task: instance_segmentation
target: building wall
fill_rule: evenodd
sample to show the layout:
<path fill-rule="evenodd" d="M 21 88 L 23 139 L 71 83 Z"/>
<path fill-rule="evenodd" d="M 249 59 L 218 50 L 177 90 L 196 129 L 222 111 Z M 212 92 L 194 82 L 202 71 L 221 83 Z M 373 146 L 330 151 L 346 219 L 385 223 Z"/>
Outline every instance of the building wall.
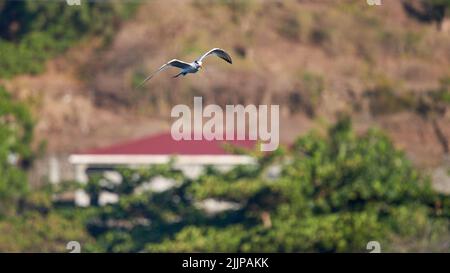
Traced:
<path fill-rule="evenodd" d="M 113 171 L 119 165 L 115 164 L 104 164 L 74 163 L 69 155 L 50 155 L 36 160 L 29 173 L 30 182 L 34 188 L 50 183 L 56 184 L 65 181 L 76 181 L 80 183 L 87 183 L 89 179 L 89 175 L 92 171 L 114 176 Z M 182 171 L 188 177 L 194 179 L 198 177 L 203 171 L 207 165 L 213 165 L 218 169 L 224 171 L 228 170 L 237 165 L 251 163 L 250 159 L 238 156 L 227 156 L 223 157 L 217 156 L 205 156 L 195 157 L 183 156 L 174 164 L 174 168 Z M 88 206 L 90 202 L 87 194 L 82 190 L 77 190 L 74 194 L 75 203 L 80 206 Z M 109 193 L 102 193 L 100 197 L 100 203 L 105 204 L 117 201 L 118 197 L 114 196 Z M 120 164 L 121 167 L 140 168 L 153 165 L 154 164 L 142 164 L 130 163 L 128 164 Z M 156 163 L 167 163 L 171 157 L 167 156 L 158 156 L 152 157 Z M 137 157 L 129 161 L 141 162 L 143 158 Z"/>
<path fill-rule="evenodd" d="M 71 181 L 75 180 L 75 170 L 74 165 L 70 163 L 68 159 L 69 155 L 51 155 L 36 159 L 34 162 L 32 167 L 28 173 L 30 183 L 32 187 L 38 187 L 46 184 L 47 183 L 59 183 L 63 181 Z"/>

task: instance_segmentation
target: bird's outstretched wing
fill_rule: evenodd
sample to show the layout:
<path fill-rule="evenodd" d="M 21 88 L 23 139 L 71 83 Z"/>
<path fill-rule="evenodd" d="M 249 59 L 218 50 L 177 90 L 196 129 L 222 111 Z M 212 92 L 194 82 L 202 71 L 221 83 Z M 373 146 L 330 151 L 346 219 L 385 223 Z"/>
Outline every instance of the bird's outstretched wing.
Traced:
<path fill-rule="evenodd" d="M 174 59 L 170 61 L 161 66 L 160 68 L 148 76 L 138 87 L 140 87 L 142 86 L 155 75 L 161 71 L 165 69 L 170 66 L 177 67 L 177 68 L 184 69 L 190 67 L 190 64 L 187 63 L 179 60 L 178 59 Z"/>
<path fill-rule="evenodd" d="M 232 60 L 229 54 L 227 53 L 223 50 L 219 48 L 213 48 L 197 59 L 197 61 L 203 61 L 203 59 L 210 55 L 215 55 L 221 58 L 231 64 L 232 64 Z"/>

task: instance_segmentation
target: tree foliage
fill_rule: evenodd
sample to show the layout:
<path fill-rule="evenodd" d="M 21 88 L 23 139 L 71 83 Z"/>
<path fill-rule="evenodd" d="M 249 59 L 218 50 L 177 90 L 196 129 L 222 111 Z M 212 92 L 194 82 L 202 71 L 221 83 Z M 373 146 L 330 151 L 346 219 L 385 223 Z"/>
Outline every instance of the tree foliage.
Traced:
<path fill-rule="evenodd" d="M 136 6 L 113 1 L 97 2 L 86 2 L 79 6 L 69 6 L 63 1 L 52 1 L 48 2 L 36 1 L 12 1 L 0 0 L 0 52 L 3 52 L 0 56 L 0 77 L 10 77 L 18 74 L 29 73 L 40 73 L 43 69 L 45 60 L 63 51 L 86 35 L 93 34 L 101 35 L 107 38 L 112 36 L 121 21 L 133 12 Z"/>
<path fill-rule="evenodd" d="M 25 170 L 30 164 L 33 156 L 31 145 L 33 134 L 33 121 L 30 113 L 25 105 L 19 102 L 14 101 L 9 93 L 4 88 L 0 86 L 0 216 L 10 212 L 16 208 L 18 201 L 27 193 L 28 185 Z"/>
<path fill-rule="evenodd" d="M 209 167 L 198 179 L 189 179 L 173 169 L 170 164 L 139 171 L 121 170 L 123 185 L 110 183 L 105 179 L 93 193 L 105 190 L 119 194 L 120 198 L 118 203 L 99 208 L 97 216 L 92 219 L 88 227 L 102 250 L 115 252 L 142 251 L 192 252 L 201 251 L 253 252 L 344 251 L 364 252 L 367 242 L 376 240 L 388 245 L 395 236 L 411 239 L 426 236 L 430 240 L 448 235 L 449 216 L 449 197 L 433 191 L 427 179 L 419 174 L 401 152 L 395 149 L 389 139 L 377 130 L 371 130 L 361 137 L 355 134 L 348 119 L 343 119 L 330 129 L 326 136 L 313 132 L 298 139 L 292 148 L 269 155 L 260 155 L 258 164 L 237 167 L 225 173 Z M 162 192 L 149 191 L 135 191 L 151 179 L 159 176 L 170 177 L 176 185 Z M 203 200 L 212 199 L 235 203 L 234 208 L 213 214 L 206 211 L 201 205 Z M 274 166 L 279 167 L 279 175 L 273 176 Z"/>

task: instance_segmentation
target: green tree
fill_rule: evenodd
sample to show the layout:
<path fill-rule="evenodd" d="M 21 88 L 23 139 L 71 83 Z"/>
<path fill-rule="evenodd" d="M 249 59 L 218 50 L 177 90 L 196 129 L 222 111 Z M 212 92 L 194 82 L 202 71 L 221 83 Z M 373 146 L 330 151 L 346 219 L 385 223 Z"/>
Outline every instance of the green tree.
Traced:
<path fill-rule="evenodd" d="M 4 88 L 0 86 L 0 216 L 15 210 L 20 199 L 24 197 L 28 190 L 28 185 L 25 171 L 30 165 L 33 157 L 33 153 L 31 147 L 31 143 L 33 136 L 33 121 L 30 113 L 24 104 L 14 101 L 9 93 Z"/>
<path fill-rule="evenodd" d="M 23 73 L 38 73 L 42 71 L 46 60 L 65 50 L 88 35 L 99 35 L 108 41 L 122 21 L 130 16 L 136 8 L 136 4 L 124 4 L 119 1 L 87 2 L 79 6 L 69 6 L 63 1 L 35 1 L 31 0 L 19 1 L 12 1 L 0 0 L 0 52 L 3 52 L 0 56 L 0 77 L 9 77 Z"/>
<path fill-rule="evenodd" d="M 219 251 L 240 252 L 256 251 L 281 252 L 318 251 L 323 252 L 350 251 L 363 252 L 368 241 L 376 240 L 387 246 L 397 237 L 412 241 L 425 236 L 429 244 L 429 250 L 444 251 L 432 247 L 433 240 L 449 240 L 449 197 L 433 191 L 427 179 L 419 174 L 401 152 L 395 149 L 387 137 L 377 130 L 371 130 L 359 137 L 352 130 L 349 119 L 343 119 L 329 129 L 326 136 L 313 132 L 297 140 L 294 146 L 285 151 L 280 150 L 272 154 L 259 154 L 259 164 L 239 167 L 224 173 L 210 167 L 197 179 L 188 179 L 173 169 L 170 164 L 139 171 L 121 170 L 124 184 L 100 183 L 104 189 L 120 194 L 119 203 L 99 208 L 98 215 L 92 219 L 88 227 L 102 249 L 113 252 L 144 251 L 196 252 L 200 251 L 215 252 Z M 175 186 L 163 192 L 135 191 L 145 183 L 155 176 L 170 177 L 175 182 Z M 231 202 L 237 206 L 232 209 L 213 214 L 204 210 L 200 204 L 208 198 Z M 280 168 L 278 176 L 273 175 L 274 165 Z"/>
<path fill-rule="evenodd" d="M 26 104 L 17 101 L 0 85 L 0 235 L 0 252 L 27 252 L 66 251 L 66 243 L 73 240 L 88 244 L 92 239 L 86 232 L 84 228 L 85 221 L 84 219 L 89 210 L 83 211 L 72 208 L 68 210 L 60 209 L 54 206 L 52 199 L 55 192 L 50 185 L 37 189 L 30 190 L 27 177 L 27 171 L 31 165 L 36 155 L 32 147 L 34 122 L 31 114 Z M 92 251 L 96 249 L 91 247 Z"/>

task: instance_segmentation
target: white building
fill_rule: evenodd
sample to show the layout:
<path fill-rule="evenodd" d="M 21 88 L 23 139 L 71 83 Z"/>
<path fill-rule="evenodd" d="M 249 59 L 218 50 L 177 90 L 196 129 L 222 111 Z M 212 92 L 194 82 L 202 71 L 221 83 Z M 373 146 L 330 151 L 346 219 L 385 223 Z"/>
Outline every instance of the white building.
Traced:
<path fill-rule="evenodd" d="M 194 178 L 200 174 L 206 166 L 211 165 L 222 170 L 226 170 L 241 164 L 255 164 L 255 158 L 245 155 L 239 155 L 231 154 L 224 146 L 228 144 L 243 148 L 252 149 L 256 146 L 256 141 L 244 140 L 227 141 L 189 140 L 174 141 L 169 133 L 164 133 L 106 147 L 88 150 L 83 152 L 72 154 L 69 158 L 69 162 L 75 167 L 75 179 L 81 183 L 86 183 L 90 173 L 98 172 L 102 172 L 114 178 L 114 169 L 118 167 L 126 167 L 135 168 L 167 163 L 174 158 L 174 167 L 180 170 L 188 177 Z M 89 205 L 89 197 L 82 191 L 78 191 L 75 196 L 75 200 L 76 204 L 83 206 Z M 118 197 L 105 193 L 100 196 L 100 203 L 114 202 Z M 170 182 L 160 179 L 154 184 L 154 189 L 163 188 Z"/>

